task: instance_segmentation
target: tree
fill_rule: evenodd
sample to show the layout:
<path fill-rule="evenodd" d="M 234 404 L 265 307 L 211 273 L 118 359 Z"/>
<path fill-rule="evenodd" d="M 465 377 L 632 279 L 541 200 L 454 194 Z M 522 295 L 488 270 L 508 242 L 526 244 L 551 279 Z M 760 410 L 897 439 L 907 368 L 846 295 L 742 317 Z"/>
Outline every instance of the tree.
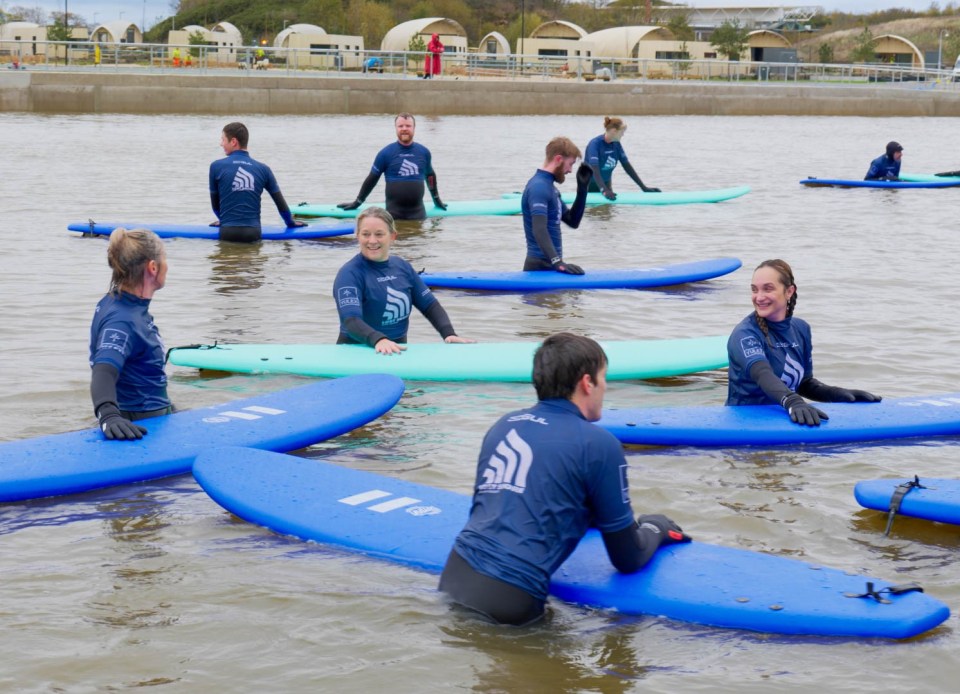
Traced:
<path fill-rule="evenodd" d="M 851 53 L 851 62 L 857 62 L 867 63 L 876 61 L 875 42 L 873 35 L 868 26 L 864 26 L 863 30 L 855 39 L 854 47 Z"/>
<path fill-rule="evenodd" d="M 191 57 L 195 58 L 199 58 L 200 54 L 200 46 L 206 45 L 207 41 L 203 33 L 198 30 L 195 30 L 188 35 L 188 42 L 191 47 L 189 50 Z"/>
<path fill-rule="evenodd" d="M 696 35 L 689 23 L 689 15 L 685 13 L 677 13 L 672 15 L 665 25 L 678 41 L 685 43 L 694 39 Z M 681 50 L 686 50 L 685 45 Z"/>
<path fill-rule="evenodd" d="M 729 20 L 722 23 L 711 35 L 710 43 L 712 47 L 716 48 L 718 53 L 725 56 L 728 60 L 737 61 L 746 48 L 748 31 L 745 27 L 741 26 L 738 20 Z"/>
<path fill-rule="evenodd" d="M 43 26 L 46 22 L 47 13 L 42 7 L 36 7 L 30 8 L 18 5 L 10 7 L 6 14 L 6 21 L 20 21 L 31 22 Z"/>
<path fill-rule="evenodd" d="M 47 28 L 47 40 L 55 42 L 68 42 L 72 37 L 70 27 L 62 23 L 55 23 Z M 60 55 L 62 47 L 66 65 L 68 54 L 68 49 L 66 45 L 64 46 L 55 46 L 55 64 Z"/>
<path fill-rule="evenodd" d="M 818 47 L 818 54 L 819 62 L 823 64 L 834 63 L 834 49 L 832 45 L 828 43 L 820 43 Z"/>

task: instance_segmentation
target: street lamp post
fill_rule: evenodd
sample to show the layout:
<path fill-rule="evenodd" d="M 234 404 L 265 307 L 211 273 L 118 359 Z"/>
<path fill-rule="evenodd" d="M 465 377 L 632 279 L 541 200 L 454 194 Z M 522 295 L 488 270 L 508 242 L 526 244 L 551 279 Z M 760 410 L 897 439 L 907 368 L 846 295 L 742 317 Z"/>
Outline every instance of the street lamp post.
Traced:
<path fill-rule="evenodd" d="M 521 24 L 520 47 L 520 73 L 523 74 L 523 65 L 525 26 L 525 1 L 521 0 Z"/>
<path fill-rule="evenodd" d="M 942 58 L 942 47 L 944 35 L 945 36 L 949 37 L 949 32 L 945 29 L 940 29 L 939 33 L 938 50 L 938 70 L 943 69 Z"/>

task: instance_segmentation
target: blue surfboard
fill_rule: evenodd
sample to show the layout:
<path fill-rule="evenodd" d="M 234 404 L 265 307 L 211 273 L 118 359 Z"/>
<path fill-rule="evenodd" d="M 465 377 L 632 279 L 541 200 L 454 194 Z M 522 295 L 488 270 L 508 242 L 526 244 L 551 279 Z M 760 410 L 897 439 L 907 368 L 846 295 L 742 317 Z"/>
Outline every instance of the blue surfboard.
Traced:
<path fill-rule="evenodd" d="M 199 451 L 211 446 L 239 444 L 277 451 L 295 450 L 352 430 L 378 417 L 396 404 L 403 392 L 403 381 L 391 375 L 361 375 L 308 385 L 142 421 L 149 433 L 140 441 L 106 441 L 98 428 L 0 444 L 0 501 L 14 501 L 73 493 L 121 484 L 159 478 L 187 472 Z"/>
<path fill-rule="evenodd" d="M 201 224 L 146 223 L 135 222 L 73 222 L 68 225 L 68 230 L 88 234 L 109 236 L 115 229 L 120 227 L 128 229 L 146 228 L 154 232 L 161 238 L 186 238 L 219 239 L 219 231 L 217 227 Z M 298 240 L 326 238 L 354 234 L 355 224 L 340 224 L 311 224 L 305 227 L 289 228 L 282 225 L 262 225 L 262 240 Z"/>
<path fill-rule="evenodd" d="M 561 600 L 636 614 L 648 614 L 709 625 L 776 633 L 906 638 L 933 628 L 949 617 L 948 606 L 920 592 L 882 594 L 890 603 L 862 597 L 846 597 L 845 593 L 863 594 L 869 581 L 876 591 L 886 591 L 891 583 L 781 557 L 697 542 L 666 547 L 640 572 L 620 575 L 609 563 L 600 533 L 591 530 L 554 576 L 550 592 Z M 319 461 L 249 449 L 229 448 L 204 450 L 193 465 L 194 476 L 212 498 L 231 513 L 282 534 L 333 545 L 436 573 L 441 571 L 454 540 L 469 515 L 470 497 L 364 471 L 353 470 Z"/>
<path fill-rule="evenodd" d="M 960 435 L 960 392 L 940 395 L 887 399 L 879 403 L 813 403 L 831 418 L 817 427 L 803 426 L 793 423 L 783 408 L 777 405 L 609 409 L 596 424 L 607 429 L 623 442 L 631 444 L 709 446 L 778 445 L 836 443 L 914 437 L 949 436 Z"/>
<path fill-rule="evenodd" d="M 905 180 L 893 181 L 880 180 L 874 181 L 817 178 L 811 177 L 800 181 L 801 184 L 810 187 L 834 187 L 857 188 L 874 188 L 891 189 L 944 188 L 954 187 L 960 185 L 960 179 L 944 178 L 937 180 L 917 180 L 909 181 Z"/>
<path fill-rule="evenodd" d="M 920 476 L 919 481 L 921 486 L 912 488 L 902 497 L 897 514 L 947 523 L 960 524 L 960 479 L 925 478 Z M 855 497 L 858 503 L 865 508 L 887 512 L 889 510 L 891 498 L 899 485 L 914 481 L 910 479 L 901 478 L 861 481 L 855 484 Z"/>
<path fill-rule="evenodd" d="M 479 290 L 528 292 L 570 289 L 588 289 L 649 288 L 669 286 L 711 279 L 733 272 L 741 266 L 740 259 L 727 257 L 657 267 L 610 270 L 592 270 L 587 267 L 585 275 L 572 275 L 553 271 L 475 272 L 421 273 L 421 278 L 429 287 Z"/>

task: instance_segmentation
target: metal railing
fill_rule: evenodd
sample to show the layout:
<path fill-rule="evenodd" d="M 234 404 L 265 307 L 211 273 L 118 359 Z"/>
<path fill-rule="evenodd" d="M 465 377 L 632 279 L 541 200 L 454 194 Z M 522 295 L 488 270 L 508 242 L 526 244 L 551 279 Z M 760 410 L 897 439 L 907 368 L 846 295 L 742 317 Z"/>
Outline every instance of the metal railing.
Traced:
<path fill-rule="evenodd" d="M 0 68 L 17 66 L 30 70 L 46 70 L 146 72 L 203 74 L 262 70 L 295 76 L 366 76 L 372 78 L 412 78 L 422 73 L 426 52 L 288 48 L 280 49 L 264 46 L 169 45 L 165 44 L 100 44 L 99 55 L 93 42 L 29 42 L 1 41 L 0 46 Z M 588 81 L 632 80 L 649 81 L 748 82 L 776 84 L 799 83 L 826 85 L 892 85 L 916 88 L 960 89 L 951 70 L 915 68 L 909 65 L 790 63 L 715 60 L 579 57 L 516 55 L 454 52 L 443 54 L 443 74 L 468 79 L 576 79 Z"/>

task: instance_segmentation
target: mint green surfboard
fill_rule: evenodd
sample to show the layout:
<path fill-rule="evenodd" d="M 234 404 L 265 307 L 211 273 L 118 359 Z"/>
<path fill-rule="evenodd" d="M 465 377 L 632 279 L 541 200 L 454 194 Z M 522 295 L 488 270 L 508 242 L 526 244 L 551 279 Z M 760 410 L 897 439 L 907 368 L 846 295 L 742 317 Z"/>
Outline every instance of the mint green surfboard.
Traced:
<path fill-rule="evenodd" d="M 517 199 L 497 199 L 466 201 L 452 201 L 447 203 L 447 209 L 443 210 L 434 206 L 431 202 L 425 201 L 425 205 L 427 217 L 498 215 L 513 215 L 521 213 L 521 200 Z M 355 210 L 344 210 L 333 204 L 313 204 L 303 203 L 292 208 L 292 213 L 298 217 L 312 217 L 355 218 L 360 211 L 372 206 L 385 207 L 385 202 L 365 203 Z"/>
<path fill-rule="evenodd" d="M 946 177 L 933 174 L 923 174 L 901 173 L 900 176 L 900 180 L 910 182 L 937 182 L 941 183 L 945 182 L 956 181 L 957 177 Z"/>
<path fill-rule="evenodd" d="M 696 191 L 670 191 L 658 193 L 645 193 L 641 191 L 635 191 L 617 192 L 617 199 L 613 201 L 607 199 L 600 192 L 587 194 L 587 204 L 592 206 L 599 205 L 620 204 L 633 205 L 669 205 L 703 203 L 715 203 L 742 196 L 750 192 L 751 188 L 748 185 L 721 189 Z M 575 192 L 565 192 L 560 195 L 564 203 L 568 205 L 573 204 L 575 197 Z M 521 193 L 508 193 L 502 196 L 506 199 L 520 199 Z"/>
<path fill-rule="evenodd" d="M 261 344 L 221 344 L 213 346 L 174 348 L 169 355 L 174 365 L 201 369 L 248 373 L 288 373 L 318 377 L 331 377 L 368 373 L 386 373 L 413 380 L 530 382 L 534 352 L 539 342 L 508 342 L 503 343 L 448 344 L 438 343 L 409 344 L 403 354 L 391 356 L 378 355 L 372 348 L 362 345 L 306 344 L 283 345 Z M 727 367 L 727 335 L 684 339 L 601 342 L 609 360 L 607 380 L 658 378 Z"/>

